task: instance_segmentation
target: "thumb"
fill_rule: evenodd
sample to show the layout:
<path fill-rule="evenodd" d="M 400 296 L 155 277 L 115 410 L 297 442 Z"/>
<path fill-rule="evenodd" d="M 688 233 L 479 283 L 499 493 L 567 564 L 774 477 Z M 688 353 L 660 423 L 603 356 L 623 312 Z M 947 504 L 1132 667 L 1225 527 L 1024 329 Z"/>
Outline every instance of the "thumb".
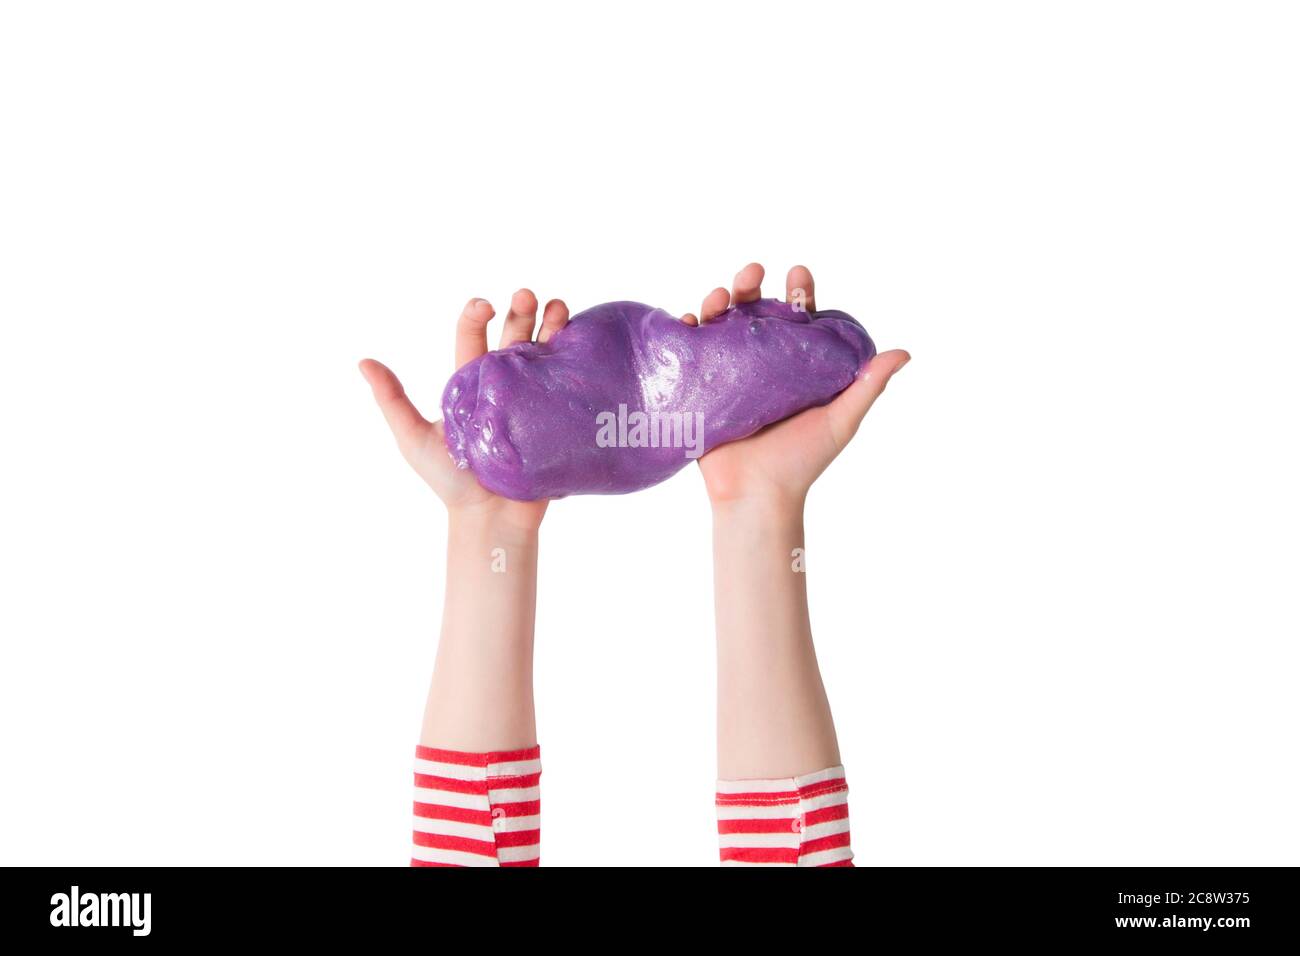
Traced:
<path fill-rule="evenodd" d="M 360 364 L 360 371 L 370 386 L 374 396 L 403 454 L 409 454 L 419 441 L 425 437 L 432 426 L 418 411 L 408 398 L 401 383 L 393 372 L 381 363 L 371 359 L 365 359 Z"/>
<path fill-rule="evenodd" d="M 838 446 L 842 449 L 853 436 L 876 399 L 884 390 L 892 376 L 910 360 L 910 354 L 903 350 L 893 350 L 875 355 L 861 371 L 855 381 L 826 407 L 832 435 Z"/>

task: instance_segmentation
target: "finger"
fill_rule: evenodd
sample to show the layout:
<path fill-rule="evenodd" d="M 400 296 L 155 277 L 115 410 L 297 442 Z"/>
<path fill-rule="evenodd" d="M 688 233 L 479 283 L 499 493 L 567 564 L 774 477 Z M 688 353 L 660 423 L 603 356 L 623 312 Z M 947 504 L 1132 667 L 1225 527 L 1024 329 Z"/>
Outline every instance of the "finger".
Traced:
<path fill-rule="evenodd" d="M 761 285 L 765 272 L 761 264 L 755 263 L 749 263 L 734 277 L 732 299 L 737 303 L 754 301 L 761 297 Z"/>
<path fill-rule="evenodd" d="M 813 278 L 809 269 L 800 265 L 792 268 L 788 273 L 786 287 L 786 301 L 793 305 L 802 306 L 802 310 L 810 312 L 815 311 L 814 290 Z"/>
<path fill-rule="evenodd" d="M 720 286 L 707 295 L 703 301 L 699 317 L 700 324 L 706 323 L 727 309 L 730 303 L 729 291 Z"/>
<path fill-rule="evenodd" d="M 488 301 L 480 298 L 473 298 L 467 303 L 457 324 L 455 355 L 456 359 L 455 364 L 457 369 L 487 352 L 486 326 L 496 312 Z"/>
<path fill-rule="evenodd" d="M 405 452 L 426 437 L 432 426 L 419 412 L 406 395 L 403 386 L 393 372 L 381 363 L 371 359 L 364 359 L 358 367 L 370 386 L 376 401 L 401 449 Z"/>
<path fill-rule="evenodd" d="M 839 448 L 843 448 L 853 436 L 875 401 L 884 390 L 891 377 L 910 360 L 910 355 L 904 350 L 893 350 L 875 356 L 852 384 L 826 407 L 832 435 Z"/>
<path fill-rule="evenodd" d="M 505 348 L 516 343 L 532 341 L 535 326 L 538 303 L 535 295 L 529 289 L 520 289 L 512 296 L 510 308 L 504 323 L 498 348 Z"/>
<path fill-rule="evenodd" d="M 699 326 L 699 318 L 693 313 L 687 313 L 682 316 L 681 321 L 685 324 L 691 326 Z"/>
<path fill-rule="evenodd" d="M 543 311 L 542 321 L 537 340 L 540 343 L 545 343 L 557 332 L 566 325 L 570 314 L 567 306 L 562 300 L 554 299 L 548 302 Z"/>

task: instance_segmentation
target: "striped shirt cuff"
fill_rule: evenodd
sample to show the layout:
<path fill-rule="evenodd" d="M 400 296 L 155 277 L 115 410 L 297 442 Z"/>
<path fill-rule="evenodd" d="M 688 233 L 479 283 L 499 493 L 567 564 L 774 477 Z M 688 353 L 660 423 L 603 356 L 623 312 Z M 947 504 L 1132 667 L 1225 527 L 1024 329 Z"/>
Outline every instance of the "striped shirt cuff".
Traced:
<path fill-rule="evenodd" d="M 538 866 L 540 854 L 540 747 L 510 751 L 473 753 L 417 746 L 414 773 L 414 802 L 412 866 Z"/>
<path fill-rule="evenodd" d="M 853 867 L 848 814 L 848 789 L 842 765 L 795 777 L 765 779 L 718 781 L 716 800 L 721 863 L 725 866 L 778 866 Z"/>

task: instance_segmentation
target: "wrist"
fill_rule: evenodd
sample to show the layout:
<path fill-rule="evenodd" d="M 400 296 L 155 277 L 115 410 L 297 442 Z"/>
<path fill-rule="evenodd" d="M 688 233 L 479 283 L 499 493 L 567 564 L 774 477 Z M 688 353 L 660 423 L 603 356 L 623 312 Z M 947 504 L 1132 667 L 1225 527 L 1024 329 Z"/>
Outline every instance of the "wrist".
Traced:
<path fill-rule="evenodd" d="M 805 494 L 793 495 L 773 493 L 767 494 L 710 501 L 715 525 L 758 524 L 773 526 L 785 526 L 802 523 L 805 499 Z"/>
<path fill-rule="evenodd" d="M 538 525 L 532 522 L 521 523 L 506 514 L 493 502 L 482 504 L 448 507 L 448 525 L 449 535 L 454 538 L 491 541 L 503 546 L 534 546 L 538 538 Z"/>

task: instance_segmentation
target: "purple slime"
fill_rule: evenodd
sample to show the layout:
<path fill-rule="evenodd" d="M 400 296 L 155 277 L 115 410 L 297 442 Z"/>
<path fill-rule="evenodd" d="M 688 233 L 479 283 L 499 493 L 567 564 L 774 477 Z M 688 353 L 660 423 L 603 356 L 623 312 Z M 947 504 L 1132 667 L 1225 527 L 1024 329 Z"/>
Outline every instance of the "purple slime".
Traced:
<path fill-rule="evenodd" d="M 830 310 L 807 312 L 773 298 L 735 305 L 698 328 L 687 325 L 665 311 L 634 302 L 605 303 L 578 314 L 545 344 L 521 343 L 483 355 L 455 372 L 441 398 L 447 447 L 458 467 L 471 469 L 484 488 L 511 499 L 530 500 L 580 494 L 621 494 L 647 488 L 670 477 L 702 452 L 749 435 L 802 410 L 826 404 L 851 383 L 877 350 L 862 326 L 846 313 Z"/>

